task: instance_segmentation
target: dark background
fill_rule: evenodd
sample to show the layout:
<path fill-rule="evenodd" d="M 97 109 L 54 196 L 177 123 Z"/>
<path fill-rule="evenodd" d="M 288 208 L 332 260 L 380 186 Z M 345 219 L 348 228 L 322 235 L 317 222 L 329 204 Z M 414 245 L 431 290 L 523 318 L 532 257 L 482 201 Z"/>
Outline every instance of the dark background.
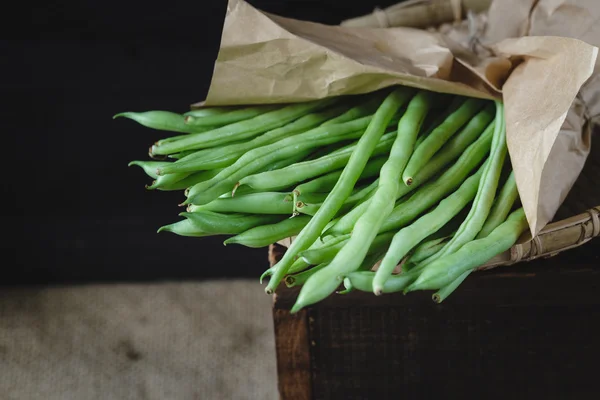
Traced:
<path fill-rule="evenodd" d="M 56 5 L 47 4 L 5 14 L 8 23 L 1 28 L 0 61 L 1 123 L 3 161 L 1 214 L 3 237 L 0 241 L 3 276 L 0 282 L 5 285 L 115 281 L 138 281 L 219 277 L 258 277 L 267 266 L 267 250 L 234 246 L 222 247 L 222 237 L 196 239 L 156 233 L 157 227 L 179 220 L 181 192 L 149 192 L 143 186 L 149 181 L 140 169 L 126 166 L 133 159 L 147 159 L 147 146 L 165 135 L 125 120 L 111 120 L 117 112 L 159 109 L 183 112 L 206 95 L 218 49 L 227 0 L 185 2 L 69 1 Z M 388 6 L 398 0 L 361 1 L 352 6 L 336 0 L 251 0 L 254 7 L 280 15 L 337 25 L 341 20 L 371 12 L 375 6 Z"/>

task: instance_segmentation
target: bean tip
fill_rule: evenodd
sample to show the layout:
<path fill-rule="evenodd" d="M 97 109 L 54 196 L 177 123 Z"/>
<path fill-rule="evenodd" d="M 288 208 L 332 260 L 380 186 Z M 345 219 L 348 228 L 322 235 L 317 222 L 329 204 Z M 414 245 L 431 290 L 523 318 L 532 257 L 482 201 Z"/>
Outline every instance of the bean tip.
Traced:
<path fill-rule="evenodd" d="M 235 193 L 237 189 L 240 185 L 240 182 L 237 182 L 233 188 L 232 191 L 231 197 L 234 197 L 235 195 Z"/>
<path fill-rule="evenodd" d="M 378 286 L 374 286 L 374 290 L 373 291 L 376 296 L 381 296 L 383 294 L 383 290 L 382 287 L 377 285 Z"/>
<path fill-rule="evenodd" d="M 303 307 L 304 306 L 298 303 L 297 303 L 293 305 L 293 306 L 290 310 L 290 314 L 294 314 L 301 310 Z"/>
<path fill-rule="evenodd" d="M 414 180 L 410 177 L 408 178 L 406 178 L 405 182 L 406 186 L 408 186 L 412 185 L 413 181 Z"/>
<path fill-rule="evenodd" d="M 184 117 L 184 123 L 188 124 L 189 123 L 193 122 L 194 118 L 193 116 L 189 115 L 188 115 Z"/>
<path fill-rule="evenodd" d="M 432 298 L 433 302 L 437 303 L 438 304 L 442 302 L 442 300 L 441 296 L 437 293 L 436 293 L 432 295 Z"/>

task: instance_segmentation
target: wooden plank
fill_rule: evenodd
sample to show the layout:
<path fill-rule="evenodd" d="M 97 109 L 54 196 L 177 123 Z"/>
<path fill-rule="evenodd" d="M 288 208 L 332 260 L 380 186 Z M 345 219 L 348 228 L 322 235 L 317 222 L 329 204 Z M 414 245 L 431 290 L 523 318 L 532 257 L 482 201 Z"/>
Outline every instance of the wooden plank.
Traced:
<path fill-rule="evenodd" d="M 274 307 L 273 312 L 277 360 L 278 380 L 280 399 L 285 400 L 312 400 L 312 393 L 311 372 L 307 310 L 292 315 L 285 309 Z"/>

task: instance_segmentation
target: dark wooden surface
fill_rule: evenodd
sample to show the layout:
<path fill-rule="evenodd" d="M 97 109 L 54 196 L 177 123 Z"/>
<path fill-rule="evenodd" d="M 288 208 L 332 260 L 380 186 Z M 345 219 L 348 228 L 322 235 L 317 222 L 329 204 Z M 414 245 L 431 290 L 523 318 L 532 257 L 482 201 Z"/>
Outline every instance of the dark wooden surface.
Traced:
<path fill-rule="evenodd" d="M 439 306 L 431 301 L 431 292 L 377 296 L 359 292 L 333 296 L 306 310 L 309 341 L 304 350 L 310 357 L 312 399 L 418 399 L 439 397 L 450 398 L 573 399 L 598 398 L 600 391 L 597 384 L 595 363 L 600 356 L 600 333 L 597 322 L 600 318 L 600 268 L 595 251 L 599 241 L 595 239 L 586 245 L 555 257 L 476 273 L 470 276 L 456 292 Z M 282 320 L 296 298 L 298 290 L 280 289 L 274 302 L 275 324 Z M 280 382 L 289 382 L 290 364 L 286 359 L 285 370 L 280 370 Z M 295 332 L 278 329 L 276 339 L 279 343 Z M 288 355 L 279 353 L 278 360 L 285 360 Z M 283 396 L 283 400 L 302 397 Z M 286 350 L 278 346 L 278 352 Z"/>

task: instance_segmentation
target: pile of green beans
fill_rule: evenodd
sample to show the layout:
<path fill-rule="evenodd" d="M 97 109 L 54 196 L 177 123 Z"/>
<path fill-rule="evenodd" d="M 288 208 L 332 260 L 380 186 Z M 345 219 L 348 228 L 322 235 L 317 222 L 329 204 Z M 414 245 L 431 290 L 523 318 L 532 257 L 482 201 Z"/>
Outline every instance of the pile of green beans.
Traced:
<path fill-rule="evenodd" d="M 225 235 L 224 244 L 260 248 L 291 238 L 291 244 L 280 261 L 263 272 L 260 281 L 269 277 L 265 292 L 272 293 L 282 285 L 301 287 L 292 313 L 334 294 L 359 290 L 379 294 L 434 289 L 433 301 L 442 302 L 479 266 L 513 246 L 528 227 L 507 150 L 503 103 L 498 100 L 477 99 L 400 86 L 365 94 L 341 96 L 289 104 L 261 104 L 209 107 L 178 113 L 167 111 L 125 112 L 114 116 L 129 119 L 164 136 L 149 147 L 150 160 L 134 160 L 128 165 L 140 167 L 151 180 L 146 189 L 182 193 L 181 206 L 187 206 L 179 221 L 160 227 L 157 231 L 192 237 Z"/>

